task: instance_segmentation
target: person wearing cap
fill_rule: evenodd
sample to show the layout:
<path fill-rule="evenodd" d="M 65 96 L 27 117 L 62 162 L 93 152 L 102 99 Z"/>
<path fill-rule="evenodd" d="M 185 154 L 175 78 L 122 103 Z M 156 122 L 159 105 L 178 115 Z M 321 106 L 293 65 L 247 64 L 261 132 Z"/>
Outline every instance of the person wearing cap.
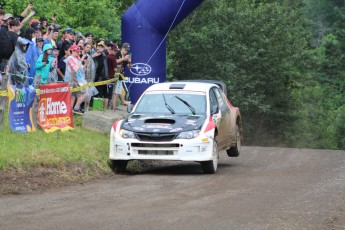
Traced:
<path fill-rule="evenodd" d="M 118 68 L 118 72 L 122 74 L 124 74 L 124 69 L 126 68 L 130 69 L 132 67 L 131 60 L 131 55 L 129 54 L 130 48 L 130 44 L 128 43 L 123 43 L 121 48 L 122 49 L 118 51 L 115 56 L 117 60 Z M 120 96 L 121 103 L 122 105 L 126 105 L 128 104 L 125 100 L 124 96 L 122 93 L 122 92 L 124 81 L 120 79 L 117 82 L 115 89 L 114 100 L 116 101 L 118 96 L 119 98 Z"/>
<path fill-rule="evenodd" d="M 53 59 L 51 55 L 53 51 L 53 48 L 51 44 L 47 44 L 43 46 L 43 54 L 41 54 L 36 62 L 35 66 L 36 70 L 36 77 L 39 76 L 41 76 L 41 84 L 45 84 L 48 83 L 49 73 L 51 68 L 52 60 Z"/>
<path fill-rule="evenodd" d="M 85 56 L 81 57 L 80 59 L 80 54 L 82 51 L 77 45 L 73 45 L 70 47 L 71 55 L 65 60 L 66 64 L 66 71 L 64 80 L 65 82 L 69 82 L 71 87 L 75 88 L 87 84 L 86 80 L 85 79 L 85 75 L 83 63 L 85 60 Z M 84 89 L 71 93 L 71 103 L 73 108 L 73 112 L 78 113 L 82 113 L 80 106 L 85 100 L 87 96 L 87 90 L 85 87 Z M 74 106 L 74 104 L 76 97 L 78 99 L 77 100 Z"/>
<path fill-rule="evenodd" d="M 30 19 L 32 17 L 35 15 L 35 11 L 32 10 L 29 14 L 30 15 L 26 16 L 27 12 L 33 8 L 33 4 L 30 3 L 24 10 L 20 15 L 19 19 L 20 23 L 19 30 L 21 30 Z M 8 14 L 6 15 L 5 15 L 4 19 L 3 19 L 5 23 L 3 24 L 9 25 L 10 21 L 15 19 L 13 15 L 12 14 Z"/>
<path fill-rule="evenodd" d="M 1 27 L 1 29 L 7 30 L 8 32 L 9 28 L 9 24 L 14 18 L 14 16 L 12 14 L 6 13 L 3 17 L 2 21 L 3 20 Z"/>
<path fill-rule="evenodd" d="M 62 49 L 62 45 L 67 36 L 67 32 L 68 30 L 72 30 L 72 28 L 65 28 L 62 33 L 61 40 L 58 41 L 57 46 L 60 50 Z"/>
<path fill-rule="evenodd" d="M 107 56 L 105 52 L 105 42 L 101 40 L 97 43 L 96 52 L 92 56 L 95 63 L 96 69 L 95 80 L 93 81 L 97 82 L 101 81 L 108 80 L 108 73 Z M 102 98 L 106 97 L 107 87 L 106 85 L 101 85 L 96 87 L 99 93 L 97 96 Z"/>
<path fill-rule="evenodd" d="M 44 39 L 41 37 L 37 37 L 36 40 L 36 45 L 38 49 L 38 53 L 39 55 L 43 53 L 43 45 Z"/>
<path fill-rule="evenodd" d="M 108 71 L 108 75 L 109 79 L 113 79 L 115 76 L 116 71 L 117 73 L 117 63 L 115 55 L 117 51 L 117 47 L 116 45 L 112 45 L 110 49 L 108 51 L 107 59 Z M 110 99 L 111 100 L 113 97 L 114 87 L 114 83 L 111 83 L 107 85 L 107 91 L 106 95 L 104 99 L 104 104 L 106 109 L 110 109 L 114 110 L 116 106 L 116 102 L 117 101 L 113 100 L 111 105 L 112 106 L 108 105 Z"/>
<path fill-rule="evenodd" d="M 42 37 L 42 29 L 39 23 L 35 23 L 35 21 L 32 25 L 32 27 L 35 31 L 35 37 L 33 38 L 33 42 L 37 43 L 36 42 L 36 38 L 41 37 Z"/>
<path fill-rule="evenodd" d="M 63 47 L 67 45 L 72 46 L 74 43 L 74 36 L 75 32 L 71 29 L 70 29 L 68 30 L 67 30 L 65 35 L 65 39 L 62 44 L 60 50 L 61 51 L 58 57 L 58 60 L 62 60 L 60 59 L 65 55 L 64 50 L 66 49 Z"/>

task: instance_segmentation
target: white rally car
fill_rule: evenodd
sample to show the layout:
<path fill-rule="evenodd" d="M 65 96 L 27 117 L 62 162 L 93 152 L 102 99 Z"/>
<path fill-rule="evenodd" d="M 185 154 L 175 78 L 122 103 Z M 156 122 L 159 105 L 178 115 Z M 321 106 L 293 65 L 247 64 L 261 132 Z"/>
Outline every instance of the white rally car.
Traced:
<path fill-rule="evenodd" d="M 219 81 L 182 81 L 180 82 L 160 83 L 151 86 L 145 91 L 134 106 L 129 105 L 128 110 L 129 114 L 127 118 L 114 123 L 111 130 L 110 141 L 110 158 L 112 169 L 119 174 L 125 171 L 128 161 L 135 160 L 193 161 L 200 162 L 204 173 L 211 174 L 216 172 L 219 158 L 218 153 L 225 149 L 229 157 L 239 157 L 241 144 L 243 138 L 240 111 L 229 102 L 226 96 L 226 88 L 224 83 Z"/>

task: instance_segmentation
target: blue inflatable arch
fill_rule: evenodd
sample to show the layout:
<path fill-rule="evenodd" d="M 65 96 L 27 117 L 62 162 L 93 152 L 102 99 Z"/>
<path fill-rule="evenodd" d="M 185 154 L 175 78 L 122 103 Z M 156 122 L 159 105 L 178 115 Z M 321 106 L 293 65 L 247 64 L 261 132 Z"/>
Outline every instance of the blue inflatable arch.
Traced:
<path fill-rule="evenodd" d="M 139 0 L 126 11 L 122 17 L 122 42 L 128 42 L 131 46 L 132 61 L 133 65 L 130 71 L 126 70 L 125 75 L 129 77 L 128 81 L 126 85 L 130 92 L 131 103 L 135 103 L 146 89 L 153 84 L 166 81 L 166 37 L 169 31 L 186 17 L 190 13 L 201 4 L 204 0 Z"/>

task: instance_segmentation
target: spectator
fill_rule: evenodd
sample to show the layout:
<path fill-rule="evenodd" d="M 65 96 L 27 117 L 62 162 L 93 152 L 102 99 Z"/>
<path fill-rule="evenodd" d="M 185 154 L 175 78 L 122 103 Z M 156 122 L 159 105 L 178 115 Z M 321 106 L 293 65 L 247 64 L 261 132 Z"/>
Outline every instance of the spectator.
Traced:
<path fill-rule="evenodd" d="M 105 43 L 106 47 L 106 52 L 108 55 L 109 51 L 110 50 L 111 50 L 113 46 L 113 42 L 111 40 L 107 40 Z"/>
<path fill-rule="evenodd" d="M 41 37 L 42 37 L 42 29 L 40 25 L 41 24 L 35 23 L 33 23 L 32 28 L 36 29 L 35 30 L 35 37 L 33 38 L 33 42 L 37 43 L 36 42 L 36 38 Z"/>
<path fill-rule="evenodd" d="M 43 54 L 40 55 L 35 65 L 36 71 L 36 76 L 41 76 L 41 84 L 45 84 L 48 83 L 48 78 L 52 63 L 52 59 L 53 59 L 51 55 L 53 51 L 53 48 L 51 44 L 45 44 L 43 48 Z"/>
<path fill-rule="evenodd" d="M 18 36 L 18 32 L 20 29 L 20 24 L 18 20 L 11 20 L 7 29 L 1 29 L 0 32 L 0 71 L 3 72 L 8 61 L 12 55 L 15 50 L 15 47 L 17 43 Z"/>
<path fill-rule="evenodd" d="M 24 10 L 21 14 L 20 17 L 19 22 L 20 20 L 19 31 L 24 26 L 31 17 L 35 15 L 35 11 L 31 11 L 29 15 L 26 18 L 25 16 L 29 10 L 33 8 L 33 4 L 30 3 Z M 15 19 L 13 15 L 8 13 L 3 16 L 3 21 L 1 27 L 3 29 L 9 30 L 8 29 L 8 27 L 11 21 Z"/>
<path fill-rule="evenodd" d="M 58 61 L 59 49 L 52 47 L 54 48 L 53 51 L 52 62 L 50 70 L 48 79 L 48 83 L 54 83 L 58 82 L 58 75 L 57 71 L 58 65 Z"/>
<path fill-rule="evenodd" d="M 67 45 L 63 48 L 65 48 L 64 53 L 66 54 L 61 58 L 62 59 L 58 61 L 57 74 L 58 72 L 58 82 L 63 82 L 65 77 L 66 68 L 66 64 L 65 59 L 67 59 L 70 55 L 71 54 L 70 51 L 70 47 L 71 46 Z"/>
<path fill-rule="evenodd" d="M 38 53 L 39 55 L 43 53 L 43 43 L 44 41 L 42 37 L 38 37 L 37 39 L 36 37 L 36 45 L 38 49 Z"/>
<path fill-rule="evenodd" d="M 96 53 L 92 55 L 93 59 L 95 63 L 96 69 L 95 82 L 103 81 L 108 79 L 108 78 L 107 57 L 105 51 L 105 45 L 104 41 L 101 41 L 97 43 Z M 107 88 L 106 85 L 101 85 L 96 87 L 99 93 L 98 96 L 102 98 L 104 98 L 106 96 L 106 92 Z"/>
<path fill-rule="evenodd" d="M 114 45 L 108 51 L 107 59 L 108 69 L 108 75 L 109 79 L 114 79 L 115 75 L 115 74 L 117 71 L 117 61 L 115 55 L 117 51 L 117 47 L 118 46 Z M 114 83 L 111 83 L 107 85 L 107 94 L 105 98 L 104 99 L 104 104 L 106 108 L 114 110 L 116 106 L 116 102 L 114 99 L 112 102 L 112 106 L 108 105 L 110 99 L 111 100 L 112 99 L 114 90 Z"/>
<path fill-rule="evenodd" d="M 67 36 L 67 32 L 70 30 L 72 30 L 72 28 L 67 28 L 63 31 L 61 39 L 58 43 L 57 46 L 61 51 L 62 49 L 62 45 L 65 40 L 66 40 Z"/>
<path fill-rule="evenodd" d="M 21 37 L 18 37 L 15 50 L 8 62 L 9 70 L 9 77 L 11 80 L 11 84 L 16 85 L 28 84 L 27 83 L 28 70 L 27 63 L 25 57 L 25 52 L 26 54 L 28 44 L 28 40 L 25 39 Z M 13 22 L 17 21 L 18 23 L 18 28 L 19 26 L 19 21 L 15 20 L 11 22 L 10 27 Z"/>
<path fill-rule="evenodd" d="M 43 36 L 41 36 L 45 39 L 50 36 L 51 31 L 52 30 L 48 28 L 53 28 L 54 31 L 59 30 L 60 32 L 61 26 L 57 24 L 55 24 L 56 18 L 56 16 L 54 15 L 50 18 L 52 19 L 52 23 L 50 24 L 48 23 L 48 19 L 45 17 L 41 17 L 39 21 L 42 28 L 42 32 Z M 52 44 L 54 48 L 57 47 L 57 44 L 53 44 L 55 43 Z"/>
<path fill-rule="evenodd" d="M 82 37 L 78 37 L 76 41 L 76 45 L 82 50 L 84 49 L 84 39 Z"/>
<path fill-rule="evenodd" d="M 47 32 L 48 22 L 47 18 L 43 16 L 41 16 L 39 20 L 40 24 L 42 28 L 42 33 L 45 34 L 43 33 Z"/>
<path fill-rule="evenodd" d="M 59 55 L 58 60 L 62 60 L 60 59 L 65 55 L 64 51 L 65 53 L 65 48 L 63 48 L 67 45 L 72 46 L 74 43 L 74 34 L 75 34 L 73 30 L 67 30 L 66 35 L 66 36 L 65 40 L 64 40 L 60 50 L 61 51 Z"/>
<path fill-rule="evenodd" d="M 57 46 L 57 41 L 59 34 L 59 27 L 56 26 L 58 25 L 52 26 L 52 25 L 48 27 L 49 34 L 47 38 L 45 39 L 43 44 L 45 45 L 46 44 L 51 44 L 55 50 L 59 50 Z M 54 53 L 52 53 L 52 57 L 54 57 Z"/>
<path fill-rule="evenodd" d="M 95 78 L 95 66 L 94 59 L 93 61 L 91 54 L 90 56 L 91 44 L 87 43 L 85 43 L 84 48 L 82 54 L 85 55 L 86 55 L 85 68 L 85 79 L 89 82 L 93 82 Z"/>
<path fill-rule="evenodd" d="M 9 24 L 13 19 L 14 21 L 14 16 L 11 14 L 7 13 L 3 16 L 3 20 L 1 29 L 3 29 L 8 30 L 9 28 Z"/>
<path fill-rule="evenodd" d="M 123 43 L 120 51 L 117 52 L 115 56 L 116 56 L 118 67 L 118 72 L 122 74 L 124 74 L 124 71 L 125 67 L 129 68 L 129 70 L 132 66 L 131 61 L 131 55 L 129 54 L 130 48 L 130 44 L 128 43 Z M 124 80 L 119 79 L 117 82 L 115 90 L 114 98 L 115 102 L 119 96 L 120 98 L 122 106 L 123 105 L 127 105 L 128 103 L 126 102 L 124 97 L 122 93 L 123 88 Z"/>
<path fill-rule="evenodd" d="M 85 43 L 87 43 L 91 45 L 90 54 L 92 55 L 96 52 L 92 45 L 93 45 L 93 37 L 92 33 L 89 32 L 85 34 Z"/>
<path fill-rule="evenodd" d="M 70 47 L 71 55 L 65 60 L 66 64 L 66 72 L 64 81 L 70 83 L 70 84 L 73 88 L 85 85 L 86 83 L 83 62 L 85 61 L 85 57 L 84 56 L 81 60 L 79 57 L 80 53 L 82 52 L 77 45 L 73 45 Z M 82 113 L 81 109 L 80 108 L 81 103 L 84 102 L 86 97 L 87 97 L 86 88 L 71 94 L 71 101 L 73 109 L 73 112 L 78 113 Z M 74 104 L 76 97 L 78 99 L 77 100 L 74 106 Z"/>
<path fill-rule="evenodd" d="M 36 45 L 32 40 L 35 35 L 35 30 L 32 28 L 30 27 L 26 29 L 25 34 L 25 38 L 28 42 L 29 46 L 25 55 L 26 61 L 28 65 L 28 71 L 29 81 L 29 85 L 32 85 L 34 81 L 35 73 L 36 73 L 35 64 L 40 54 Z"/>
<path fill-rule="evenodd" d="M 84 66 L 85 72 L 85 78 L 87 82 L 94 82 L 95 76 L 95 65 L 94 60 L 93 60 L 91 55 L 90 54 L 91 44 L 85 42 L 84 47 L 82 54 L 85 55 L 86 55 L 85 60 Z M 88 89 L 88 95 L 86 99 L 85 100 L 85 106 L 84 104 L 85 111 L 88 111 L 88 109 L 92 96 L 99 94 L 98 93 L 98 91 L 95 86 L 90 86 Z"/>

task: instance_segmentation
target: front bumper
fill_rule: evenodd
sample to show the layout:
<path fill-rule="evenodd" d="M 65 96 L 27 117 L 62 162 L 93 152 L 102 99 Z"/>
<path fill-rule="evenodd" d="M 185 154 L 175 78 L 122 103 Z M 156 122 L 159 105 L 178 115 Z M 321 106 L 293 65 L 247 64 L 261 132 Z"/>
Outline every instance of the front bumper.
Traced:
<path fill-rule="evenodd" d="M 125 139 L 120 137 L 112 128 L 110 138 L 110 152 L 109 156 L 111 160 L 162 160 L 185 161 L 208 161 L 213 159 L 213 139 L 211 135 L 202 134 L 196 138 L 190 139 L 177 139 L 167 142 L 160 142 L 140 141 L 136 139 Z"/>

